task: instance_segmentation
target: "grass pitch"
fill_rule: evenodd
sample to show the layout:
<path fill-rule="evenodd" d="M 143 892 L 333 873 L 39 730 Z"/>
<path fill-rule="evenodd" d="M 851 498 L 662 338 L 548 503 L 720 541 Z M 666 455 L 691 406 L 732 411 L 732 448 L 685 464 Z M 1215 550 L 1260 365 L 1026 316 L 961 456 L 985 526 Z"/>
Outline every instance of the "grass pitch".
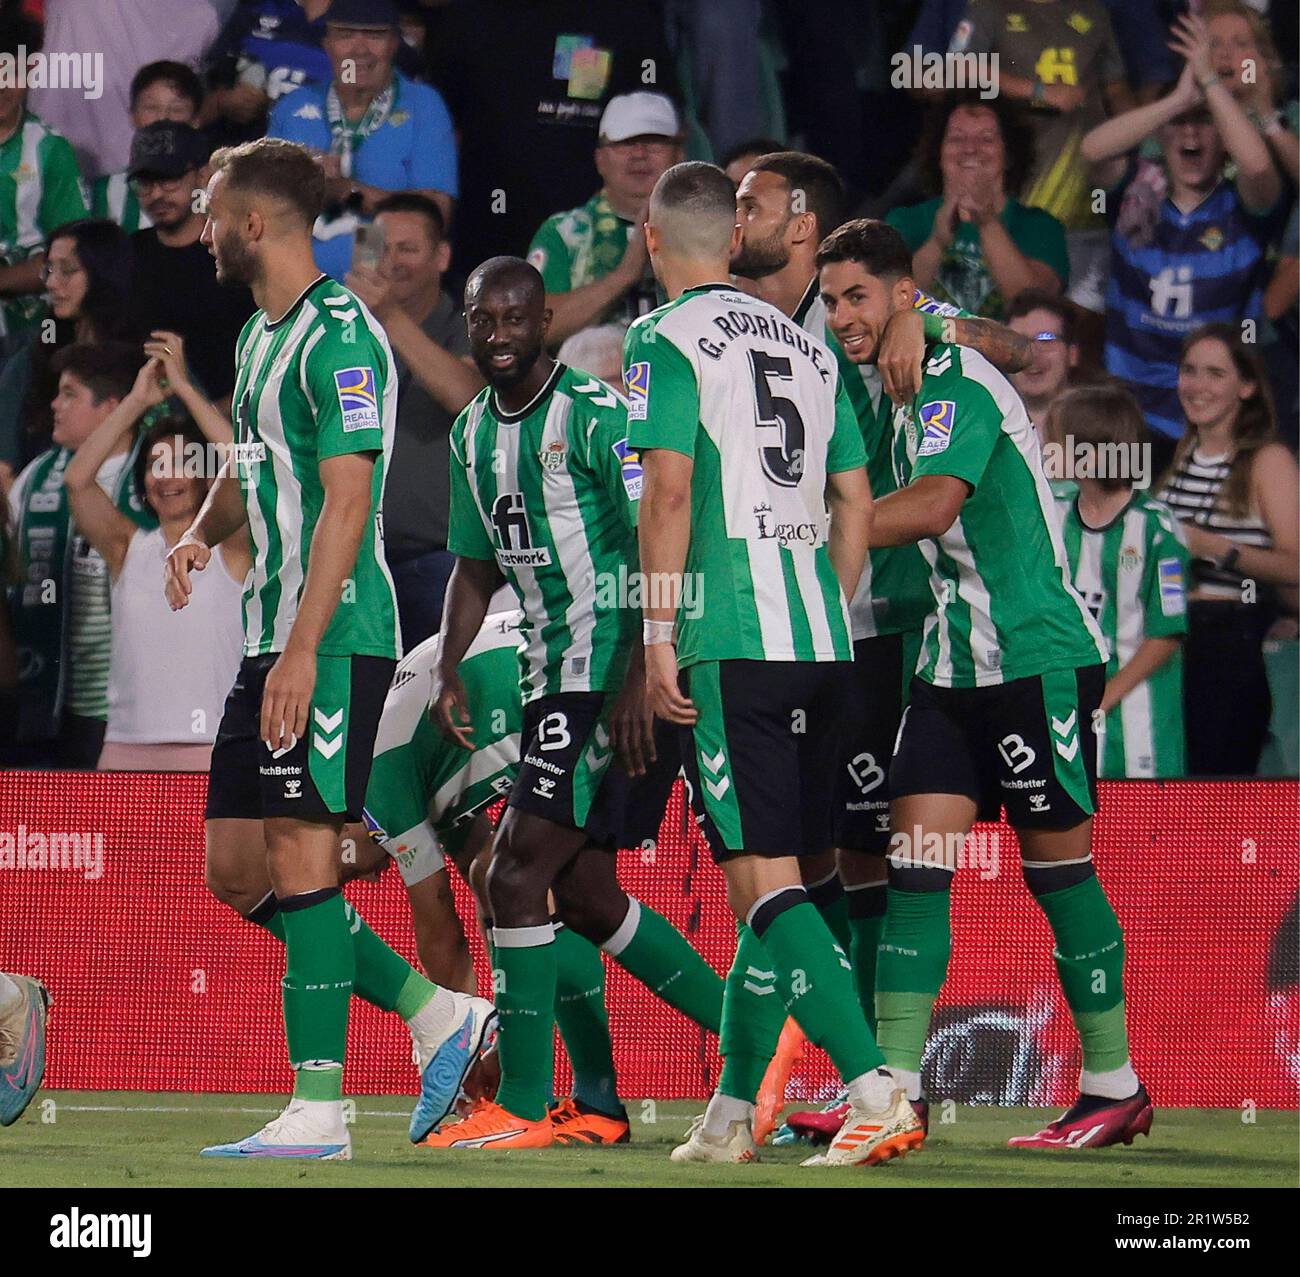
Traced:
<path fill-rule="evenodd" d="M 1090 1152 L 1026 1152 L 1005 1147 L 1007 1137 L 1036 1130 L 1057 1113 L 1045 1110 L 956 1107 L 945 1124 L 936 1105 L 925 1151 L 875 1169 L 804 1169 L 797 1164 L 814 1150 L 805 1144 L 763 1150 L 761 1163 L 747 1166 L 677 1166 L 666 1159 L 703 1103 L 628 1101 L 633 1142 L 626 1146 L 509 1152 L 445 1152 L 413 1147 L 405 1138 L 410 1096 L 357 1098 L 351 1163 L 240 1162 L 197 1157 L 200 1147 L 249 1135 L 279 1110 L 280 1098 L 264 1095 L 43 1091 L 16 1125 L 0 1132 L 0 1180 L 8 1187 L 389 1187 L 900 1187 L 1296 1187 L 1298 1114 L 1263 1110 L 1247 1125 L 1236 1110 L 1158 1109 L 1152 1135 L 1131 1146 Z"/>

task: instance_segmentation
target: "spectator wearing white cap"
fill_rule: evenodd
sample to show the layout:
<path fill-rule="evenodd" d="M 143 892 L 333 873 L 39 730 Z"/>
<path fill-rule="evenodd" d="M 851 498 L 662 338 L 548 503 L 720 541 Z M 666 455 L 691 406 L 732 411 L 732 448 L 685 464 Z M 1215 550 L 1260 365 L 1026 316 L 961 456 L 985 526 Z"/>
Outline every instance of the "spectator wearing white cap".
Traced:
<path fill-rule="evenodd" d="M 636 92 L 612 97 L 602 116 L 594 160 L 603 185 L 585 205 L 548 217 L 533 238 L 527 258 L 542 274 L 553 316 L 548 339 L 555 345 L 587 326 L 600 323 L 627 324 L 659 303 L 642 231 L 651 190 L 663 172 L 683 158 L 681 123 L 672 101 L 660 93 Z"/>

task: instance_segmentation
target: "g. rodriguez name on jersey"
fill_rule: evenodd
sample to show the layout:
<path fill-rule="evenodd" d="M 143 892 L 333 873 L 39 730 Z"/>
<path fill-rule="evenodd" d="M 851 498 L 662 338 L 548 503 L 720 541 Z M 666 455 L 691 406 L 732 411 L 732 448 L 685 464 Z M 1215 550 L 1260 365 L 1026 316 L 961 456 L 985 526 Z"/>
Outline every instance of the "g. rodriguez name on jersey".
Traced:
<path fill-rule="evenodd" d="M 722 359 L 728 343 L 749 336 L 779 342 L 794 349 L 810 360 L 823 382 L 829 381 L 833 374 L 829 362 L 829 353 L 825 348 L 810 341 L 807 333 L 798 326 L 783 320 L 777 321 L 765 315 L 741 310 L 730 310 L 726 314 L 711 317 L 711 322 L 721 335 L 720 341 L 715 341 L 703 336 L 697 339 L 697 348 L 705 355 L 714 360 Z M 745 304 L 749 299 L 739 295 L 718 294 L 718 301 Z"/>

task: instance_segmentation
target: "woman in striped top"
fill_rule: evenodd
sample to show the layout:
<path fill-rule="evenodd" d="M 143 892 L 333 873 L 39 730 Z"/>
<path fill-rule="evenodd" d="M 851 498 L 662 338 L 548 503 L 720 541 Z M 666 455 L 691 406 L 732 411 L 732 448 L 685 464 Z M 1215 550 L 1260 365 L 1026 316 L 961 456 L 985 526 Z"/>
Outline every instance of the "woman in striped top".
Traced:
<path fill-rule="evenodd" d="M 1273 413 L 1263 364 L 1255 352 L 1243 346 L 1233 325 L 1213 324 L 1194 331 L 1184 343 L 1178 371 L 1178 394 L 1187 425 L 1159 494 L 1183 524 L 1193 561 L 1184 675 L 1185 715 L 1189 772 L 1196 775 L 1253 775 L 1268 725 L 1271 705 L 1261 646 L 1266 631 L 1279 615 L 1295 617 L 1300 541 L 1300 476 L 1291 451 L 1274 440 Z"/>

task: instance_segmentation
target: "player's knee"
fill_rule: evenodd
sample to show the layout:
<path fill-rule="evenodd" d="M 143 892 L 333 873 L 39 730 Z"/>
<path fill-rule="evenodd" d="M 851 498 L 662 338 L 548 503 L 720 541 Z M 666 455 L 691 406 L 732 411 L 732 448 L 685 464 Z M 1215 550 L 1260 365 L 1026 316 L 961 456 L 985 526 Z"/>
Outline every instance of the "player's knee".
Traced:
<path fill-rule="evenodd" d="M 612 892 L 591 893 L 582 890 L 580 885 L 560 879 L 553 884 L 557 915 L 569 928 L 598 946 L 613 935 L 626 917 L 629 906 L 628 897 L 620 888 Z"/>
<path fill-rule="evenodd" d="M 266 894 L 265 885 L 260 893 L 237 872 L 232 873 L 229 866 L 209 858 L 205 862 L 205 883 L 209 891 L 218 902 L 227 906 L 246 917 L 257 905 L 260 899 Z"/>

